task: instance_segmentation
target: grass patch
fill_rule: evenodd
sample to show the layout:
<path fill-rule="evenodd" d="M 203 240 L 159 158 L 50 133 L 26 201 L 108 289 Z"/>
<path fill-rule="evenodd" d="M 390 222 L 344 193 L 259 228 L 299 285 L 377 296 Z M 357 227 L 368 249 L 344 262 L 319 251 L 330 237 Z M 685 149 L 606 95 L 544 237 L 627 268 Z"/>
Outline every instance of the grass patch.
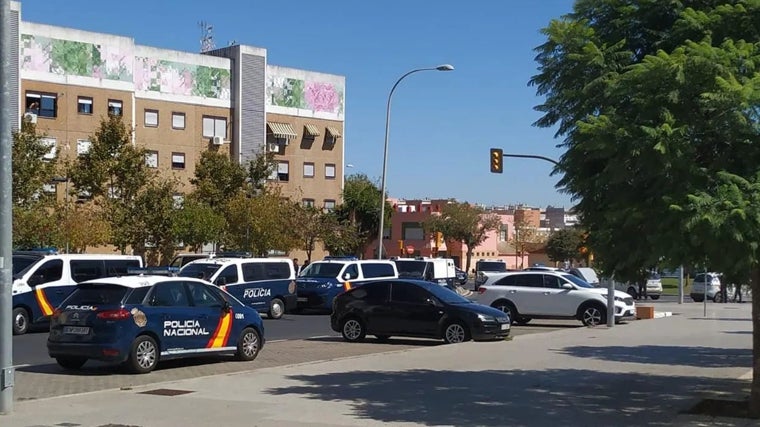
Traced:
<path fill-rule="evenodd" d="M 678 285 L 679 279 L 677 278 L 667 277 L 669 278 L 661 278 L 661 282 L 663 287 L 663 295 L 671 295 L 678 296 Z M 684 285 L 684 295 L 689 295 L 690 291 L 690 285 L 693 279 L 684 277 L 685 284 Z"/>

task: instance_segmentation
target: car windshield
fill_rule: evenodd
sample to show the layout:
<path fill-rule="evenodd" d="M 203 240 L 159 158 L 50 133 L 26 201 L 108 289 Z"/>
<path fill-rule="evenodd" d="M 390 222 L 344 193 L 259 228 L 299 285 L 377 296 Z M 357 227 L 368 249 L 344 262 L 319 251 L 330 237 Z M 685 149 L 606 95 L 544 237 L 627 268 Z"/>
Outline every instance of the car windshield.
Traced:
<path fill-rule="evenodd" d="M 431 285 L 432 286 L 426 287 L 432 294 L 440 300 L 446 303 L 453 304 L 469 304 L 473 302 L 465 298 L 460 295 L 455 291 L 443 286 Z"/>
<path fill-rule="evenodd" d="M 574 275 L 568 273 L 564 273 L 560 275 L 562 276 L 562 277 L 568 280 L 577 286 L 584 288 L 594 288 L 594 286 L 583 280 Z"/>
<path fill-rule="evenodd" d="M 197 278 L 209 281 L 214 274 L 221 268 L 221 264 L 209 263 L 191 263 L 184 266 L 179 272 L 178 276 L 182 277 L 186 277 Z"/>
<path fill-rule="evenodd" d="M 41 257 L 28 256 L 22 255 L 14 255 L 12 259 L 12 273 L 15 278 L 24 274 L 29 267 L 33 265 L 38 261 L 42 259 Z"/>
<path fill-rule="evenodd" d="M 502 262 L 477 262 L 477 268 L 479 271 L 500 272 L 507 272 L 506 263 Z"/>
<path fill-rule="evenodd" d="M 344 265 L 343 263 L 323 262 L 315 262 L 310 264 L 307 268 L 300 273 L 299 277 L 320 278 L 336 278 Z"/>
<path fill-rule="evenodd" d="M 80 284 L 66 299 L 62 305 L 119 305 L 130 288 L 122 286 L 105 283 L 90 283 L 88 284 Z"/>
<path fill-rule="evenodd" d="M 653 272 L 652 274 L 651 272 L 649 279 L 654 280 L 662 278 L 661 277 L 659 273 Z"/>
<path fill-rule="evenodd" d="M 410 260 L 402 261 L 395 261 L 398 272 L 398 277 L 415 278 L 421 278 L 424 276 L 424 272 L 426 264 L 426 262 L 422 261 L 414 261 Z"/>

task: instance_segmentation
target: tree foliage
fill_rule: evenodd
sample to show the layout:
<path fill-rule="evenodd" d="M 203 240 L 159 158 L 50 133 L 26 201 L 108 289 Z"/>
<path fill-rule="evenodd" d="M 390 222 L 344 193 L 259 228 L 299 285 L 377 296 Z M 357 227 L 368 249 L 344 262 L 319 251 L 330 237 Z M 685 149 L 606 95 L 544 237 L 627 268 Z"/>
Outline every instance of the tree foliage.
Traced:
<path fill-rule="evenodd" d="M 458 202 L 452 201 L 442 207 L 440 215 L 431 215 L 422 226 L 428 232 L 441 232 L 445 241 L 450 242 L 461 242 L 467 245 L 466 266 L 465 271 L 470 271 L 472 255 L 475 248 L 485 241 L 489 232 L 497 230 L 501 226 L 501 221 L 498 215 L 486 212 L 483 208 L 464 202 Z"/>
<path fill-rule="evenodd" d="M 186 197 L 182 204 L 176 212 L 174 216 L 173 228 L 175 236 L 178 240 L 191 248 L 195 252 L 199 251 L 204 244 L 214 242 L 218 242 L 222 240 L 226 226 L 226 221 L 223 213 L 207 204 L 198 200 L 194 197 Z"/>
<path fill-rule="evenodd" d="M 602 268 L 624 280 L 636 277 L 642 268 L 663 261 L 666 265 L 705 265 L 730 272 L 743 271 L 746 279 L 752 274 L 754 292 L 760 292 L 760 266 L 757 249 L 760 239 L 755 213 L 760 211 L 757 182 L 760 154 L 760 24 L 760 3 L 753 0 L 726 2 L 698 0 L 688 2 L 644 0 L 617 2 L 597 0 L 578 0 L 571 14 L 552 21 L 543 31 L 548 40 L 536 49 L 540 72 L 530 81 L 546 101 L 536 109 L 544 113 L 535 125 L 557 128 L 565 151 L 555 171 L 563 174 L 558 187 L 573 196 L 582 223 L 589 231 L 589 242 Z M 756 369 L 750 401 L 753 414 L 760 415 L 760 370 Z M 760 330 L 756 319 L 754 345 L 756 359 L 760 354 Z M 760 312 L 760 298 L 753 309 Z"/>
<path fill-rule="evenodd" d="M 59 227 L 55 237 L 54 246 L 61 248 L 68 248 L 68 253 L 83 253 L 90 247 L 108 244 L 110 235 L 110 226 L 104 219 L 99 206 L 92 202 L 80 203 L 70 203 L 65 199 L 63 203 L 59 203 L 55 210 L 55 220 Z"/>
<path fill-rule="evenodd" d="M 202 153 L 195 169 L 194 176 L 190 181 L 194 186 L 193 198 L 213 208 L 221 209 L 227 202 L 239 192 L 243 190 L 246 182 L 246 172 L 245 168 L 231 160 L 229 155 L 221 152 L 208 150 Z"/>
<path fill-rule="evenodd" d="M 35 124 L 24 119 L 20 130 L 13 132 L 12 139 L 12 203 L 19 207 L 29 207 L 39 202 L 44 196 L 43 187 L 52 181 L 57 171 L 57 156 L 52 159 L 44 159 L 45 155 L 50 151 L 50 147 L 42 141 L 42 135 L 38 134 Z"/>
<path fill-rule="evenodd" d="M 249 251 L 258 256 L 266 257 L 270 250 L 288 251 L 296 247 L 297 243 L 292 229 L 289 225 L 288 217 L 292 210 L 292 202 L 283 199 L 278 191 L 274 190 L 251 196 L 240 192 L 227 203 L 226 215 L 229 232 L 225 240 L 225 244 L 236 249 Z"/>
<path fill-rule="evenodd" d="M 322 241 L 327 231 L 326 214 L 322 212 L 319 208 L 294 203 L 292 207 L 290 218 L 291 224 L 291 229 L 297 242 L 296 249 L 300 249 L 306 252 L 307 259 L 311 260 L 311 256 L 317 242 Z"/>
<path fill-rule="evenodd" d="M 583 234 L 581 230 L 577 228 L 565 228 L 554 231 L 549 237 L 546 246 L 546 251 L 548 256 L 551 261 L 562 262 L 567 260 L 571 261 L 581 259 L 582 255 L 580 249 L 583 243 Z"/>
<path fill-rule="evenodd" d="M 348 221 L 342 221 L 335 214 L 331 213 L 324 217 L 324 224 L 325 228 L 323 238 L 323 243 L 325 248 L 330 254 L 335 256 L 348 255 L 360 256 L 364 248 L 364 244 L 366 240 L 357 226 L 352 224 Z"/>
<path fill-rule="evenodd" d="M 546 239 L 546 235 L 542 233 L 534 226 L 524 220 L 515 221 L 515 232 L 510 240 L 510 242 L 515 249 L 516 253 L 520 260 L 519 268 L 523 268 L 522 261 L 526 253 L 530 252 L 531 248 L 535 247 L 536 244 L 543 243 Z"/>
<path fill-rule="evenodd" d="M 333 224 L 349 225 L 356 232 L 359 242 L 353 253 L 360 253 L 377 237 L 379 229 L 380 206 L 381 194 L 380 189 L 365 174 L 355 174 L 346 178 L 343 193 L 343 203 L 335 208 L 334 215 L 336 219 Z M 386 203 L 384 224 L 389 224 L 393 209 Z M 351 235 L 349 231 L 341 232 L 336 235 Z"/>

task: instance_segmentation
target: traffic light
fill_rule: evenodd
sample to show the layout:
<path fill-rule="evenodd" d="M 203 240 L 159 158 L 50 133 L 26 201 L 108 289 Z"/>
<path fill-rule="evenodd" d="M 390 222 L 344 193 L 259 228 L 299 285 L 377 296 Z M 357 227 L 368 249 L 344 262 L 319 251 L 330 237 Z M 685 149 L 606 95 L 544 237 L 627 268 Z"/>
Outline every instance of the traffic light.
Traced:
<path fill-rule="evenodd" d="M 502 161 L 503 155 L 503 150 L 498 148 L 490 148 L 490 171 L 493 173 L 503 173 L 503 165 Z"/>

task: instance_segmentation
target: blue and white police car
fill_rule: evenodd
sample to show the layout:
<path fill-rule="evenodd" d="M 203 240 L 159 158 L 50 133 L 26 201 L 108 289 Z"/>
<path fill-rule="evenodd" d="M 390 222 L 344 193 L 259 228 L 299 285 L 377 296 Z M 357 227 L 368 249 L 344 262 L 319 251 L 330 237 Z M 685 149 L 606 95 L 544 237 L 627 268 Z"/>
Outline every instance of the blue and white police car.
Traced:
<path fill-rule="evenodd" d="M 148 271 L 141 274 L 100 279 L 79 283 L 74 290 L 53 313 L 47 345 L 49 354 L 62 368 L 79 369 L 90 359 L 124 364 L 132 373 L 146 373 L 152 371 L 160 361 L 177 358 L 222 354 L 234 354 L 237 360 L 250 361 L 256 358 L 264 344 L 264 327 L 259 313 L 217 287 L 199 279 L 153 274 Z"/>
<path fill-rule="evenodd" d="M 390 260 L 359 260 L 357 257 L 327 257 L 321 261 L 311 262 L 299 275 L 296 280 L 297 290 L 297 308 L 302 309 L 315 308 L 313 309 L 332 310 L 333 298 L 342 293 L 371 280 L 398 278 L 398 271 L 394 262 Z"/>

